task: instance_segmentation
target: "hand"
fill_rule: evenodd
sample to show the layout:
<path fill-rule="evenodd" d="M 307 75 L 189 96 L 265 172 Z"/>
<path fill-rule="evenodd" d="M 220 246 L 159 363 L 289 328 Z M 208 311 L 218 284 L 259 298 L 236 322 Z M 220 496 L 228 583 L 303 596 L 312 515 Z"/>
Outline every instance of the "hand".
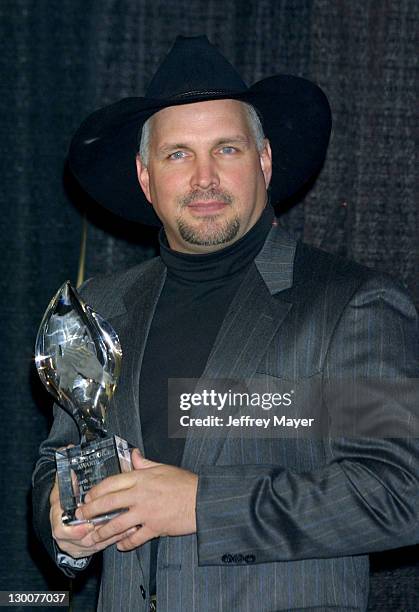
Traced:
<path fill-rule="evenodd" d="M 133 471 L 112 476 L 104 480 L 89 491 L 85 499 L 86 503 L 76 511 L 77 518 L 90 519 L 99 514 L 106 513 L 122 508 L 129 509 L 103 525 L 97 526 L 91 537 L 98 546 L 119 537 L 117 548 L 122 551 L 131 550 L 156 537 L 185 535 L 197 532 L 195 513 L 198 476 L 192 472 L 172 466 L 153 462 L 143 458 L 137 448 L 132 453 Z"/>
<path fill-rule="evenodd" d="M 62 551 L 74 558 L 80 558 L 89 556 L 101 550 L 123 538 L 129 536 L 130 532 L 110 538 L 99 543 L 93 541 L 92 534 L 95 529 L 93 524 L 89 523 L 77 525 L 69 526 L 64 525 L 61 518 L 63 510 L 60 503 L 57 477 L 50 495 L 50 520 L 53 537 L 61 551 Z"/>

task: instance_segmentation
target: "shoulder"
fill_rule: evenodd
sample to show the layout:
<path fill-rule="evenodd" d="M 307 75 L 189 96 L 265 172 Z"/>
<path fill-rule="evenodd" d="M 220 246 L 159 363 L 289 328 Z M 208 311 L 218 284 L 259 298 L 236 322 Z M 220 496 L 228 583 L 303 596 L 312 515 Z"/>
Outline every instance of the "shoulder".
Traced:
<path fill-rule="evenodd" d="M 365 352 L 369 373 L 393 375 L 397 368 L 409 376 L 417 376 L 419 360 L 418 350 L 419 320 L 415 305 L 404 285 L 389 275 L 303 243 L 298 243 L 295 255 L 294 284 L 290 291 L 290 295 L 300 312 L 317 321 L 328 355 L 333 357 L 328 366 L 331 370 L 345 358 L 348 364 L 352 358 L 357 360 L 357 367 L 362 368 L 361 347 Z"/>
<path fill-rule="evenodd" d="M 294 282 L 298 283 L 307 282 L 314 282 L 322 284 L 345 281 L 360 284 L 369 279 L 380 274 L 370 268 L 351 260 L 323 250 L 300 241 L 297 241 L 296 248 L 294 266 Z"/>
<path fill-rule="evenodd" d="M 348 285 L 354 293 L 358 292 L 382 294 L 401 294 L 408 296 L 407 288 L 399 280 L 386 273 L 373 269 L 349 259 L 330 253 L 301 242 L 297 242 L 294 265 L 294 285 L 314 284 L 320 290 L 334 285 L 341 288 Z"/>
<path fill-rule="evenodd" d="M 366 305 L 376 305 L 394 307 L 405 316 L 411 319 L 415 319 L 417 315 L 416 309 L 408 292 L 402 283 L 388 274 L 378 271 L 348 259 L 296 240 L 288 236 L 287 247 L 293 249 L 292 278 L 289 288 L 282 293 L 283 297 L 291 301 L 310 312 L 317 311 L 327 312 L 331 321 L 339 316 L 338 313 L 351 306 L 361 308 Z M 274 249 L 270 249 L 269 254 L 272 258 L 272 263 L 276 262 L 281 269 L 281 261 Z M 280 240 L 285 243 L 286 232 L 276 232 L 273 237 L 277 244 Z"/>
<path fill-rule="evenodd" d="M 308 286 L 315 283 L 317 288 L 335 282 L 346 282 L 358 285 L 377 273 L 363 265 L 317 248 L 294 238 L 279 224 L 272 228 L 268 235 L 261 253 L 256 257 L 256 263 L 266 276 L 269 277 L 279 273 L 290 273 L 289 282 L 294 287 L 303 285 Z"/>
<path fill-rule="evenodd" d="M 417 338 L 419 331 L 419 321 L 417 309 L 406 287 L 398 280 L 387 274 L 299 242 L 296 250 L 295 267 L 295 291 L 304 296 L 311 296 L 312 307 L 323 308 L 331 322 L 348 321 L 351 329 L 362 328 L 366 335 L 371 334 L 373 329 L 382 331 L 388 341 L 391 336 L 394 344 L 398 341 L 397 334 L 405 336 L 404 340 L 406 344 Z"/>

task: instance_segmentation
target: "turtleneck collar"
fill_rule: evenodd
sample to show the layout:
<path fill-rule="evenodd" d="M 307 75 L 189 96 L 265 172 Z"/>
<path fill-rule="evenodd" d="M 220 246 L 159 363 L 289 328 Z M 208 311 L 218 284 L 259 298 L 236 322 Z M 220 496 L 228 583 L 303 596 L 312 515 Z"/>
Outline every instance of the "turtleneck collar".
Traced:
<path fill-rule="evenodd" d="M 261 249 L 274 220 L 274 212 L 271 205 L 267 205 L 256 223 L 238 240 L 232 244 L 219 250 L 204 254 L 196 254 L 184 253 L 172 250 L 168 244 L 163 227 L 159 233 L 160 253 L 161 257 L 168 270 L 168 277 L 188 282 L 202 282 L 215 281 L 235 275 L 243 271 L 254 259 Z"/>

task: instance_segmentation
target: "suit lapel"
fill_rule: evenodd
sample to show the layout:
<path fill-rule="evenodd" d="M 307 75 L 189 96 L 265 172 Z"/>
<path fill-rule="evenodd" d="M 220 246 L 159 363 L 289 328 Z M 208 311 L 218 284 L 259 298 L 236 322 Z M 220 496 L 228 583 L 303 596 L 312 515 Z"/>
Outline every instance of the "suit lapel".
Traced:
<path fill-rule="evenodd" d="M 296 242 L 275 226 L 269 234 L 262 250 L 250 268 L 231 304 L 218 334 L 201 379 L 232 378 L 243 379 L 252 377 L 270 342 L 277 332 L 292 306 L 291 302 L 281 298 L 280 292 L 292 286 L 294 257 Z M 188 431 L 182 462 L 182 466 L 195 471 L 203 461 L 207 464 L 215 463 L 225 441 L 223 437 L 213 438 L 211 428 L 206 428 L 196 436 L 192 429 Z M 208 407 L 199 407 L 192 416 L 203 417 L 208 415 Z"/>
<path fill-rule="evenodd" d="M 121 342 L 123 354 L 120 380 L 110 413 L 109 425 L 111 430 L 117 432 L 131 444 L 144 452 L 139 411 L 139 383 L 140 373 L 145 346 L 158 298 L 164 283 L 166 273 L 165 268 L 160 259 L 155 259 L 135 281 L 123 297 L 126 311 L 110 319 L 110 322 L 117 332 Z"/>

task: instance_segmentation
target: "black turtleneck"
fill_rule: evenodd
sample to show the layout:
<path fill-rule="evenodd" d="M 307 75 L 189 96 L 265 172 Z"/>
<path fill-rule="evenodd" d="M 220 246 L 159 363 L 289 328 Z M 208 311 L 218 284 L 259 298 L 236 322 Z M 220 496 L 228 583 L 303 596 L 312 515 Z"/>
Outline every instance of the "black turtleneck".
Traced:
<path fill-rule="evenodd" d="M 230 246 L 207 254 L 188 254 L 175 251 L 170 248 L 163 230 L 159 236 L 161 257 L 167 268 L 167 276 L 154 315 L 146 345 L 140 377 L 140 416 L 145 455 L 152 460 L 173 465 L 180 465 L 182 457 L 185 439 L 168 438 L 167 390 L 169 378 L 199 378 L 203 372 L 211 349 L 231 301 L 249 267 L 261 249 L 274 220 L 273 209 L 268 205 L 254 226 L 243 236 Z M 150 593 L 155 592 L 155 578 L 157 554 L 157 540 L 152 541 L 150 573 Z"/>

